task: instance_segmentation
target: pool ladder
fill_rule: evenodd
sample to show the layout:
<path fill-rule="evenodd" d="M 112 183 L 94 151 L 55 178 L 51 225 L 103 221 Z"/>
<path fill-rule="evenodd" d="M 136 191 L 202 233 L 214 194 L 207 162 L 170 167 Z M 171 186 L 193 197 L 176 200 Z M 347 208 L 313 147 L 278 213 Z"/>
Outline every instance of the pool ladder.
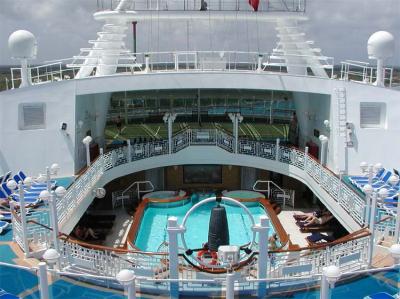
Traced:
<path fill-rule="evenodd" d="M 140 199 L 142 193 L 146 193 L 154 191 L 154 186 L 151 181 L 145 180 L 147 181 L 136 181 L 134 182 L 125 189 L 123 191 L 119 191 L 113 192 L 112 196 L 112 200 L 113 208 L 120 206 L 124 207 L 125 205 L 125 201 L 128 200 L 128 201 L 132 199 L 134 195 L 135 191 L 136 192 L 137 198 Z"/>

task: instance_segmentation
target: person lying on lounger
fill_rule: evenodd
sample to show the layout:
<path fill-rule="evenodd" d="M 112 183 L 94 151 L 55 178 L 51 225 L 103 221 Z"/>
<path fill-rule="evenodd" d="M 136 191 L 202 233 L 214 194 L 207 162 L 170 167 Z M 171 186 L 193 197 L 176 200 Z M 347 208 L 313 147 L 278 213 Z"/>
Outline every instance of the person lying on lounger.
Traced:
<path fill-rule="evenodd" d="M 313 216 L 309 216 L 303 223 L 303 225 L 304 227 L 316 225 L 318 226 L 326 224 L 329 221 L 333 218 L 333 216 L 330 212 L 326 212 L 320 217 Z"/>
<path fill-rule="evenodd" d="M 277 242 L 278 240 L 277 234 L 275 232 L 273 235 L 269 237 L 269 244 L 268 249 L 272 251 L 277 250 L 279 246 L 278 246 Z"/>
<path fill-rule="evenodd" d="M 81 240 L 96 239 L 98 239 L 98 237 L 96 233 L 91 228 L 83 226 L 78 225 L 74 230 L 74 233 L 77 238 Z"/>

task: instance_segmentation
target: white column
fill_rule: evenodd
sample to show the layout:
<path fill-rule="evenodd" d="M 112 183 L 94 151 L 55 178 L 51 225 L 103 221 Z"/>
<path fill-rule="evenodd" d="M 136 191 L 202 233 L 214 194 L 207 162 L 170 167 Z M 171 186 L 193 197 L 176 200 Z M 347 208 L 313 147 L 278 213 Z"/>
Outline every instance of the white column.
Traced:
<path fill-rule="evenodd" d="M 329 297 L 329 284 L 325 275 L 323 271 L 323 274 L 321 278 L 320 293 L 320 299 L 328 299 Z"/>
<path fill-rule="evenodd" d="M 90 151 L 89 144 L 85 144 L 86 152 L 86 157 L 87 167 L 90 167 Z"/>
<path fill-rule="evenodd" d="M 20 181 L 18 184 L 19 195 L 20 211 L 21 225 L 22 229 L 23 247 L 25 256 L 28 257 L 30 252 L 29 247 L 29 245 L 27 237 L 27 223 L 26 212 L 24 195 L 24 191 L 22 182 Z"/>
<path fill-rule="evenodd" d="M 172 134 L 173 126 L 172 128 L 173 122 L 171 114 L 168 118 L 168 136 L 169 150 L 169 154 L 172 154 Z"/>
<path fill-rule="evenodd" d="M 51 175 L 49 167 L 46 167 L 46 179 L 47 191 L 50 192 L 51 192 Z"/>
<path fill-rule="evenodd" d="M 145 57 L 145 71 L 146 73 L 150 72 L 150 67 L 149 65 L 150 59 L 148 54 L 146 54 Z"/>
<path fill-rule="evenodd" d="M 279 159 L 280 144 L 280 140 L 278 137 L 276 140 L 276 156 L 275 158 L 277 162 Z"/>
<path fill-rule="evenodd" d="M 234 299 L 235 291 L 235 272 L 231 271 L 233 272 L 228 272 L 226 276 L 226 298 L 229 299 Z"/>
<path fill-rule="evenodd" d="M 399 243 L 400 225 L 400 204 L 398 200 L 397 204 L 397 208 L 396 223 L 395 232 L 394 241 L 395 243 Z M 398 198 L 400 198 L 400 192 L 398 195 Z"/>
<path fill-rule="evenodd" d="M 54 249 L 58 252 L 60 252 L 59 240 L 58 237 L 59 233 L 58 222 L 57 210 L 56 203 L 56 195 L 54 191 L 52 191 L 51 194 L 49 201 L 50 216 L 52 228 L 53 229 L 52 233 L 53 239 L 53 243 Z"/>
<path fill-rule="evenodd" d="M 127 152 L 128 158 L 127 156 L 128 160 L 127 158 L 128 163 L 132 161 L 131 158 L 132 160 L 132 154 L 131 156 L 132 151 L 131 142 L 129 138 L 127 141 Z"/>
<path fill-rule="evenodd" d="M 136 293 L 135 280 L 133 280 L 133 282 L 127 286 L 128 299 L 136 299 Z"/>
<path fill-rule="evenodd" d="M 308 157 L 309 149 L 306 145 L 304 153 L 304 171 L 307 172 L 307 165 Z"/>
<path fill-rule="evenodd" d="M 30 76 L 28 67 L 28 63 L 27 59 L 21 59 L 21 81 L 20 88 L 30 86 L 31 84 Z"/>
<path fill-rule="evenodd" d="M 178 226 L 177 217 L 172 216 L 168 218 L 168 224 L 167 228 L 169 240 L 169 261 L 170 279 L 179 279 L 178 258 L 178 234 L 182 232 L 182 229 Z M 179 282 L 170 282 L 170 298 L 179 298 Z"/>
<path fill-rule="evenodd" d="M 384 74 L 383 59 L 377 59 L 377 68 L 376 72 L 377 76 L 375 84 L 377 86 L 384 86 Z"/>
<path fill-rule="evenodd" d="M 377 199 L 377 194 L 375 191 L 372 196 L 371 209 L 369 228 L 371 233 L 370 237 L 370 241 L 368 255 L 368 265 L 370 268 L 372 264 L 373 252 L 374 248 L 375 230 L 376 207 Z"/>
<path fill-rule="evenodd" d="M 258 233 L 259 252 L 258 265 L 258 279 L 263 279 L 267 278 L 268 254 L 268 249 L 269 227 L 269 221 L 268 216 L 264 215 L 260 217 L 260 224 L 258 224 L 252 229 Z M 258 282 L 258 298 L 264 298 L 266 294 L 266 282 Z"/>
<path fill-rule="evenodd" d="M 263 55 L 261 54 L 258 55 L 257 66 L 257 72 L 261 72 L 262 70 L 262 63 Z"/>
<path fill-rule="evenodd" d="M 43 299 L 49 299 L 49 289 L 47 275 L 47 266 L 45 262 L 42 262 L 38 263 L 38 271 L 40 298 Z"/>
<path fill-rule="evenodd" d="M 369 219 L 371 212 L 371 205 L 370 207 L 371 200 L 371 196 L 370 194 L 366 194 L 365 197 L 365 219 L 364 223 L 369 225 Z"/>
<path fill-rule="evenodd" d="M 371 163 L 368 167 L 368 184 L 371 185 L 372 185 L 373 176 L 374 176 L 373 170 L 373 166 Z"/>

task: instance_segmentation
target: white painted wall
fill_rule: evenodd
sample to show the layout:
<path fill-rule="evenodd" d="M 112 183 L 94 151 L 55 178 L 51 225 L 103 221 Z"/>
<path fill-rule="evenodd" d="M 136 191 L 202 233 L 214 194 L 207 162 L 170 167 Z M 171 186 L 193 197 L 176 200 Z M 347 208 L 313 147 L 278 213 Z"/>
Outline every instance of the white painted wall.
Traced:
<path fill-rule="evenodd" d="M 62 167 L 61 175 L 70 175 L 74 174 L 75 140 L 75 127 L 77 123 L 75 116 L 75 97 L 96 94 L 92 100 L 95 104 L 89 110 L 95 114 L 104 115 L 106 109 L 107 95 L 112 92 L 128 90 L 150 90 L 191 88 L 195 89 L 200 88 L 277 90 L 294 92 L 298 114 L 311 109 L 320 115 L 328 115 L 334 105 L 334 99 L 329 104 L 329 96 L 334 93 L 334 88 L 343 87 L 347 88 L 348 120 L 355 124 L 355 135 L 358 142 L 356 147 L 348 150 L 348 173 L 360 173 L 358 165 L 362 161 L 375 162 L 379 161 L 387 167 L 399 167 L 400 159 L 396 159 L 395 150 L 400 147 L 398 112 L 400 108 L 400 91 L 382 88 L 358 83 L 327 79 L 264 72 L 260 73 L 250 72 L 164 72 L 160 73 L 106 76 L 65 81 L 38 85 L 24 89 L 5 91 L 0 93 L 0 101 L 2 109 L 0 113 L 0 171 L 4 172 L 9 169 L 15 171 L 22 167 L 33 173 L 39 171 L 56 160 Z M 17 115 L 18 103 L 39 99 L 48 103 L 48 126 L 46 130 L 28 131 L 19 131 L 17 125 Z M 361 129 L 359 125 L 359 109 L 360 101 L 383 101 L 387 103 L 387 129 Z M 328 165 L 332 170 L 337 171 L 337 164 L 344 159 L 343 154 L 335 157 L 334 152 L 343 145 L 336 142 L 334 137 L 337 132 L 337 116 L 330 113 L 331 127 L 328 146 Z M 323 132 L 323 121 L 325 117 L 320 116 L 313 121 L 303 123 L 304 132 L 312 132 L 315 126 Z M 69 137 L 61 134 L 59 127 L 61 122 L 67 122 Z M 105 121 L 102 117 L 97 126 L 97 134 L 100 134 Z M 76 107 L 77 114 L 82 115 L 81 108 Z M 308 93 L 316 95 L 305 95 L 301 93 Z"/>
<path fill-rule="evenodd" d="M 21 169 L 25 170 L 29 175 L 35 175 L 45 172 L 45 167 L 57 162 L 61 167 L 59 176 L 68 176 L 74 173 L 75 111 L 75 85 L 73 81 L 68 82 L 66 81 L 40 85 L 8 91 L 0 93 L 0 174 L 10 170 L 15 172 Z M 19 130 L 18 121 L 18 106 L 22 103 L 33 103 L 35 102 L 41 102 L 46 104 L 46 128 L 34 130 Z M 61 123 L 67 123 L 67 129 L 66 133 L 61 130 Z"/>

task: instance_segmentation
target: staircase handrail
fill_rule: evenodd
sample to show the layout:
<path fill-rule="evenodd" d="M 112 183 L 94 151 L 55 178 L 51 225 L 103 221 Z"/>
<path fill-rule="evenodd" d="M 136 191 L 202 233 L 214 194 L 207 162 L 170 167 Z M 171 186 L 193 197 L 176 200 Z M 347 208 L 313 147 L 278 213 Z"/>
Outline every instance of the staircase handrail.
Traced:
<path fill-rule="evenodd" d="M 144 192 L 151 192 L 155 190 L 154 186 L 151 181 L 145 180 L 147 181 L 136 181 L 134 182 L 130 185 L 124 190 L 122 191 L 121 196 L 125 196 L 123 195 L 130 190 L 133 186 L 137 185 L 137 188 L 138 194 Z M 140 184 L 148 184 L 150 185 L 150 189 L 142 190 L 140 190 Z"/>

